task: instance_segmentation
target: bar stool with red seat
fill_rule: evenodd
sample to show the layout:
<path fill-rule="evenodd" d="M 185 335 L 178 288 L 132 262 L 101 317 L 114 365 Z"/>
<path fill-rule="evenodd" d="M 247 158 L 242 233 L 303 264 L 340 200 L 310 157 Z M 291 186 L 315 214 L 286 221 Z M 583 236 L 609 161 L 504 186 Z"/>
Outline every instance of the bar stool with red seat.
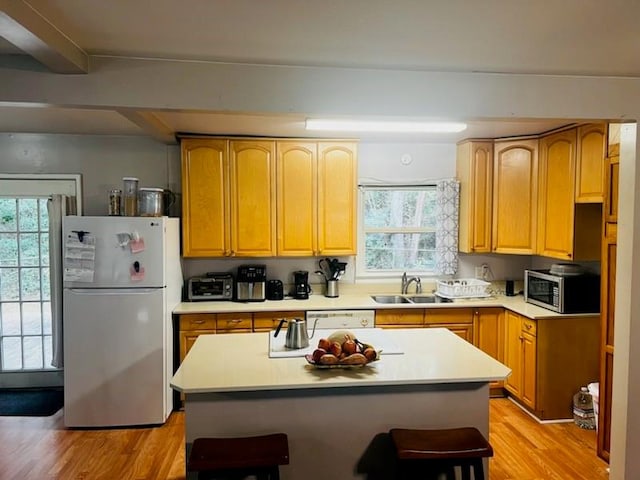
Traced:
<path fill-rule="evenodd" d="M 401 429 L 390 429 L 390 435 L 396 450 L 396 457 L 400 470 L 401 478 L 419 478 L 433 472 L 447 472 L 447 479 L 455 480 L 455 472 L 454 467 L 460 466 L 463 480 L 471 480 L 471 468 L 473 468 L 474 480 L 484 480 L 483 458 L 493 456 L 493 450 L 490 444 L 476 428 L 466 427 L 462 428 L 431 430 Z"/>
<path fill-rule="evenodd" d="M 194 441 L 188 458 L 187 467 L 187 472 L 198 472 L 198 480 L 211 480 L 221 478 L 236 478 L 241 479 L 251 475 L 255 476 L 260 480 L 279 480 L 279 466 L 289 464 L 288 437 L 283 432 L 261 436 L 226 438 L 198 438 Z"/>

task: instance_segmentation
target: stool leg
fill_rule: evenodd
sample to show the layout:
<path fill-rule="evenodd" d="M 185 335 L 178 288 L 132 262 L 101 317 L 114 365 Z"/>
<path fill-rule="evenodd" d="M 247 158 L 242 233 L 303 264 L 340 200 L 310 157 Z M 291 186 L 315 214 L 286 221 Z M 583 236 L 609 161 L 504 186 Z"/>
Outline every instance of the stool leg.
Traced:
<path fill-rule="evenodd" d="M 474 470 L 474 480 L 483 480 L 485 479 L 483 467 L 483 461 L 482 459 L 478 459 L 473 462 Z"/>
<path fill-rule="evenodd" d="M 460 465 L 462 476 L 462 480 L 471 480 L 471 464 L 466 462 L 464 462 Z M 474 478 L 474 480 L 478 480 L 476 479 Z"/>

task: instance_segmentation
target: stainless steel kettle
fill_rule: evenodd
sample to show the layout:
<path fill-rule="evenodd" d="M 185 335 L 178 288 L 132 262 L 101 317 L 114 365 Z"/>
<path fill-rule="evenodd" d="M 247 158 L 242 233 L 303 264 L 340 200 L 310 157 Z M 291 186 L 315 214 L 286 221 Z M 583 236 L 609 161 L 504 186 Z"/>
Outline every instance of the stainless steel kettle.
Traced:
<path fill-rule="evenodd" d="M 313 328 L 311 335 L 308 334 L 306 319 L 295 318 L 290 320 L 285 319 L 281 319 L 275 332 L 273 337 L 277 337 L 281 329 L 285 322 L 288 322 L 285 343 L 285 348 L 298 349 L 309 347 L 309 339 L 312 338 L 315 333 L 317 319 L 314 321 Z"/>

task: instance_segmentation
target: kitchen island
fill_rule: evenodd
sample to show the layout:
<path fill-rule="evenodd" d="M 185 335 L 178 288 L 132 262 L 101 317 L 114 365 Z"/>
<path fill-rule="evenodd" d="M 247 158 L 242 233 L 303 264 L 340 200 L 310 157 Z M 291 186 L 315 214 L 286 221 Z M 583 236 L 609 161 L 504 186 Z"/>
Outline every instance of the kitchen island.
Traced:
<path fill-rule="evenodd" d="M 337 478 L 342 479 L 394 479 L 394 469 L 387 431 L 391 428 L 436 428 L 475 426 L 488 438 L 489 381 L 506 379 L 511 370 L 446 329 L 388 330 L 389 337 L 403 350 L 404 354 L 386 355 L 365 367 L 350 369 L 318 369 L 308 364 L 304 358 L 268 358 L 268 333 L 213 335 L 201 335 L 172 379 L 171 386 L 185 395 L 185 423 L 187 448 L 197 437 L 216 436 L 248 436 L 276 432 L 284 432 L 289 436 L 290 464 L 281 468 L 281 478 L 285 480 Z"/>

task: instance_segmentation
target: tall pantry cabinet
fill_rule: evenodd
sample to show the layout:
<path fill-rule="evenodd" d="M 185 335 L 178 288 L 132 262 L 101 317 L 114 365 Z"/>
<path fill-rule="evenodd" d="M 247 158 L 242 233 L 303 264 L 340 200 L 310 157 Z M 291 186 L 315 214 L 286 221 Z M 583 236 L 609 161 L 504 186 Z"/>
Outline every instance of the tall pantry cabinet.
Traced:
<path fill-rule="evenodd" d="M 619 149 L 619 125 L 612 123 L 609 127 L 609 136 L 608 155 L 606 165 L 606 175 L 604 205 L 601 271 L 601 329 L 599 407 L 597 448 L 599 456 L 608 461 L 610 456 L 611 410 L 614 348 L 615 285 L 617 252 L 617 221 L 618 199 Z"/>

